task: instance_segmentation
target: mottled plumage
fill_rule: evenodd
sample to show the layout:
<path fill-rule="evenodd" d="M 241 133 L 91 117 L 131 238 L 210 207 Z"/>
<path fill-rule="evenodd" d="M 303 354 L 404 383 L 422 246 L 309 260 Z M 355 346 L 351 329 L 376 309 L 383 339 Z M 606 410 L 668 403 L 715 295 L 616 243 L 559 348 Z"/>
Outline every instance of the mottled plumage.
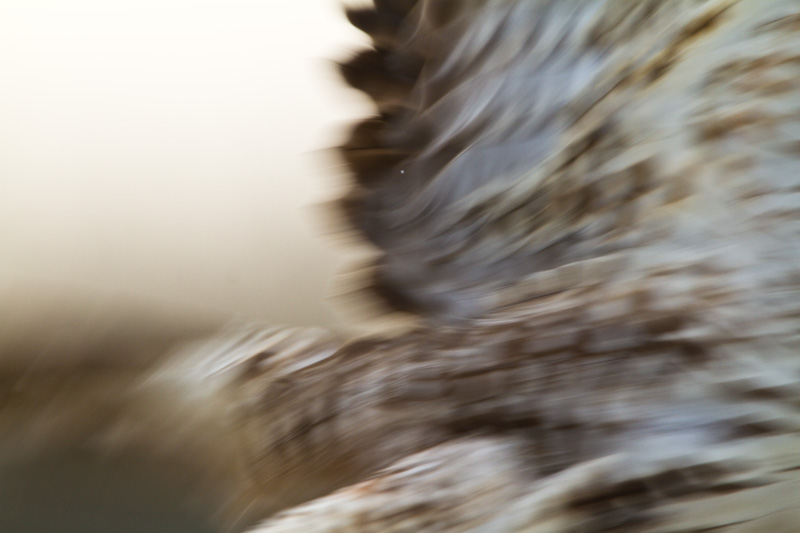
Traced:
<path fill-rule="evenodd" d="M 343 66 L 345 79 L 374 98 L 380 115 L 356 126 L 342 153 L 354 170 L 354 187 L 344 204 L 354 226 L 380 250 L 373 286 L 394 307 L 420 315 L 420 328 L 393 339 L 347 345 L 305 370 L 259 374 L 240 389 L 257 393 L 251 424 L 260 476 L 290 482 L 341 467 L 341 481 L 361 483 L 277 517 L 258 531 L 601 531 L 800 530 L 800 208 L 800 3 L 783 1 L 430 1 L 376 4 L 374 9 L 354 9 L 350 20 L 373 36 L 374 47 Z M 474 457 L 490 449 L 497 468 L 485 473 L 485 458 Z"/>
<path fill-rule="evenodd" d="M 238 496 L 263 517 L 280 510 L 252 530 L 259 533 L 469 531 L 591 532 L 800 531 L 800 4 L 790 0 L 375 0 L 375 6 L 350 9 L 350 20 L 371 35 L 374 46 L 341 66 L 345 80 L 374 99 L 378 115 L 356 125 L 341 152 L 353 171 L 353 188 L 342 204 L 351 224 L 379 250 L 371 287 L 394 308 L 415 314 L 417 326 L 391 336 L 349 342 L 304 329 L 237 330 L 172 358 L 148 377 L 143 399 L 177 393 L 193 434 L 224 426 L 248 477 Z"/>

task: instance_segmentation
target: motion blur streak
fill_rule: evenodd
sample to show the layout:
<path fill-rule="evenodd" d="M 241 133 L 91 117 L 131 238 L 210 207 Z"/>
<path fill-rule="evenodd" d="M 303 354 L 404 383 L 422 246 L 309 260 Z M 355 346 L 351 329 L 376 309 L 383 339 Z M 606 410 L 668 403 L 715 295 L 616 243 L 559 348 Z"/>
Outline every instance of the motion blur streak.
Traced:
<path fill-rule="evenodd" d="M 104 446 L 84 439 L 123 431 L 103 426 L 102 416 L 117 416 L 132 383 L 176 346 L 210 334 L 235 315 L 279 323 L 334 326 L 343 322 L 327 306 L 328 284 L 341 264 L 341 254 L 331 243 L 325 221 L 307 208 L 330 196 L 343 170 L 315 153 L 336 143 L 340 122 L 370 109 L 356 94 L 342 89 L 330 60 L 364 39 L 346 23 L 337 0 L 254 1 L 250 0 L 8 0 L 0 3 L 0 368 L 0 531 L 19 533 L 61 532 L 198 531 L 212 527 L 220 490 L 168 452 L 156 461 L 129 445 L 119 454 L 102 453 Z"/>
<path fill-rule="evenodd" d="M 360 338 L 339 328 L 247 324 L 171 313 L 169 322 L 142 308 L 125 307 L 131 322 L 111 320 L 100 310 L 76 326 L 77 314 L 44 325 L 49 342 L 23 334 L 1 362 L 7 391 L 1 422 L 8 438 L 2 457 L 14 465 L 55 454 L 54 463 L 71 471 L 60 453 L 73 448 L 123 466 L 142 457 L 172 482 L 160 484 L 195 511 L 182 518 L 254 533 L 577 532 L 682 533 L 703 531 L 797 533 L 800 515 L 800 148 L 800 2 L 789 0 L 378 0 L 346 10 L 348 18 L 371 41 L 343 57 L 342 78 L 373 103 L 349 129 L 337 152 L 350 171 L 334 203 L 352 235 L 371 245 L 369 260 L 357 264 L 364 288 L 405 320 L 403 327 Z M 147 500 L 123 495 L 114 499 L 146 506 Z M 195 235 L 214 234 L 198 222 Z"/>

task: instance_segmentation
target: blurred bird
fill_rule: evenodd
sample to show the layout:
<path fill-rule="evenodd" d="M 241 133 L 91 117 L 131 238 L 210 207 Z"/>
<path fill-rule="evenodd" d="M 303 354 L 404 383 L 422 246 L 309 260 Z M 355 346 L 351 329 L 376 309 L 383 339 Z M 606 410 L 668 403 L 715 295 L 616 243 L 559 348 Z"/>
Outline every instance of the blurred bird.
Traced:
<path fill-rule="evenodd" d="M 352 170 L 353 185 L 341 205 L 349 223 L 377 249 L 370 287 L 390 308 L 416 317 L 413 328 L 389 336 L 347 341 L 316 330 L 242 327 L 174 353 L 127 384 L 124 408 L 103 425 L 106 447 L 117 438 L 177 455 L 194 449 L 209 472 L 236 472 L 226 497 L 256 525 L 252 532 L 678 532 L 705 531 L 790 533 L 800 531 L 800 4 L 790 0 L 375 0 L 374 6 L 349 8 L 349 19 L 372 38 L 372 46 L 341 65 L 345 80 L 374 99 L 377 114 L 355 126 L 340 152 Z"/>

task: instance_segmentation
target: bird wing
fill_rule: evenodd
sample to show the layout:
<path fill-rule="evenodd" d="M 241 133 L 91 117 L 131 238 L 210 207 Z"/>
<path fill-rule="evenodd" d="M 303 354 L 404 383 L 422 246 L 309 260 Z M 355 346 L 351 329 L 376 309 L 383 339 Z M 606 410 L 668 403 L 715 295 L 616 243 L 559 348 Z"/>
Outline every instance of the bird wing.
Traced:
<path fill-rule="evenodd" d="M 423 316 L 419 338 L 365 347 L 371 355 L 340 353 L 339 393 L 340 418 L 300 427 L 306 446 L 342 422 L 323 457 L 347 458 L 336 447 L 357 442 L 362 456 L 416 457 L 412 442 L 431 450 L 463 434 L 515 435 L 531 445 L 525 464 L 538 474 L 496 514 L 484 507 L 485 531 L 618 531 L 797 530 L 799 356 L 800 205 L 797 143 L 800 132 L 800 4 L 789 0 L 623 1 L 421 0 L 417 2 L 383 1 L 350 11 L 350 19 L 372 37 L 373 47 L 342 65 L 345 80 L 373 98 L 378 114 L 356 126 L 341 152 L 353 171 L 353 191 L 341 202 L 353 226 L 380 250 L 371 287 L 393 307 Z M 403 518 L 381 515 L 388 502 L 358 478 L 349 487 L 264 524 L 262 531 L 309 527 L 349 530 L 371 516 L 383 531 L 403 531 Z M 393 501 L 399 507 L 418 498 L 411 482 Z M 393 473 L 383 473 L 375 486 L 392 485 Z M 441 531 L 465 530 L 442 519 Z M 451 461 L 463 473 L 473 472 L 467 462 Z M 449 502 L 430 512 L 445 515 Z M 289 383 L 286 394 L 301 390 Z"/>
<path fill-rule="evenodd" d="M 736 243 L 739 248 L 764 245 L 751 242 L 764 228 L 743 228 L 742 208 L 779 209 L 794 200 L 779 197 L 800 185 L 788 167 L 797 163 L 789 152 L 796 141 L 796 7 L 791 1 L 713 0 L 697 1 L 556 0 L 376 1 L 373 8 L 352 8 L 349 18 L 372 37 L 373 46 L 342 65 L 345 80 L 374 99 L 377 114 L 355 126 L 340 152 L 353 173 L 352 191 L 340 202 L 352 226 L 379 250 L 369 286 L 393 308 L 445 319 L 479 315 L 504 304 L 517 292 L 528 298 L 560 289 L 542 282 L 542 272 L 556 273 L 568 264 L 593 268 L 592 259 L 614 256 L 635 258 L 636 264 L 622 273 L 638 274 L 644 267 L 640 261 L 664 266 L 688 250 Z M 743 198 L 757 189 L 768 196 Z"/>

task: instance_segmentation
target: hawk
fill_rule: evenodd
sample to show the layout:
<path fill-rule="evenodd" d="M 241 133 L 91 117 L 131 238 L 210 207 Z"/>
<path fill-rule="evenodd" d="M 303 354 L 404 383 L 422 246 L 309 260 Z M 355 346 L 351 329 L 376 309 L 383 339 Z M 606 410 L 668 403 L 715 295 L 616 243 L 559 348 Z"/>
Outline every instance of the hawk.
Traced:
<path fill-rule="evenodd" d="M 780 0 L 374 0 L 374 5 L 349 8 L 348 19 L 370 36 L 372 45 L 341 65 L 344 80 L 373 99 L 377 113 L 354 126 L 340 152 L 352 171 L 352 186 L 340 205 L 347 222 L 377 250 L 368 286 L 390 308 L 414 318 L 412 328 L 353 341 L 316 329 L 241 327 L 180 351 L 128 379 L 130 392 L 109 418 L 140 425 L 143 446 L 193 451 L 225 483 L 227 508 L 247 509 L 252 533 L 475 531 L 498 532 L 800 532 L 800 1 Z"/>

